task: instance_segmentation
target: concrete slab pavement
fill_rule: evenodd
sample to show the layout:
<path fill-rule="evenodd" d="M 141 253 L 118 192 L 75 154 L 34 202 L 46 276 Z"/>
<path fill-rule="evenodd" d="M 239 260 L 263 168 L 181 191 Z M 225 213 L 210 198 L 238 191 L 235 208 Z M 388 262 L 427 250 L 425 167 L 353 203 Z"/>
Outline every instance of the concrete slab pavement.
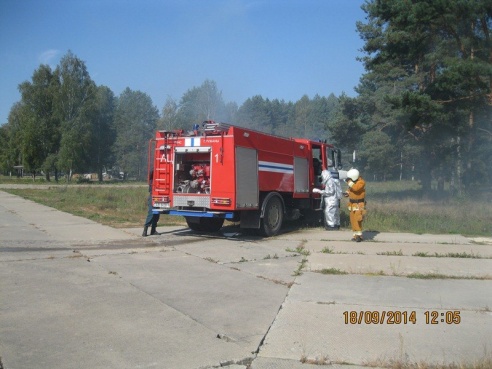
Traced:
<path fill-rule="evenodd" d="M 39 229 L 33 224 L 18 216 L 16 212 L 16 199 L 20 199 L 18 197 L 6 194 L 5 192 L 0 191 L 0 231 L 3 246 L 6 246 L 7 240 L 15 240 L 22 233 L 22 241 L 47 241 L 53 239 L 46 233 Z"/>
<path fill-rule="evenodd" d="M 0 351 L 5 369 L 29 368 L 197 368 L 217 365 L 228 358 L 236 360 L 243 359 L 248 352 L 235 342 L 216 338 L 217 331 L 164 303 L 154 296 L 125 281 L 115 272 L 111 273 L 95 263 L 88 263 L 84 258 L 27 261 L 3 264 L 0 273 L 1 286 Z"/>
<path fill-rule="evenodd" d="M 375 241 L 379 243 L 384 243 L 389 242 L 407 244 L 421 243 L 430 244 L 471 244 L 473 240 L 462 235 L 450 234 L 436 235 L 428 234 L 395 233 L 385 232 L 383 233 L 375 231 L 364 231 L 364 237 L 365 241 Z M 334 231 L 325 231 L 319 228 L 304 228 L 299 230 L 294 229 L 277 237 L 284 239 L 299 240 L 311 241 L 309 240 L 338 241 L 347 241 L 351 239 L 353 233 L 348 230 Z M 490 238 L 482 238 L 482 242 L 492 242 Z"/>
<path fill-rule="evenodd" d="M 346 254 L 333 254 L 313 253 L 309 258 L 307 265 L 308 270 L 313 271 L 320 271 L 333 268 L 347 273 L 354 274 L 385 275 L 389 276 L 426 275 L 432 274 L 450 277 L 477 278 L 492 278 L 492 259 L 486 259 L 430 257 L 397 256 Z"/>
<path fill-rule="evenodd" d="M 99 224 L 93 221 L 67 213 L 58 211 L 56 209 L 36 203 L 8 193 L 0 190 L 0 223 L 2 226 L 2 231 L 1 240 L 3 244 L 15 245 L 17 241 L 25 241 L 26 239 L 59 240 L 73 244 L 77 242 L 86 244 L 89 243 L 94 243 L 108 242 L 116 240 L 129 240 L 137 238 L 133 234 L 129 234 L 113 228 Z"/>
<path fill-rule="evenodd" d="M 210 368 L 220 366 L 245 367 L 253 358 L 288 291 L 287 286 L 241 272 L 236 268 L 176 249 L 181 246 L 186 249 L 195 242 L 202 242 L 206 251 L 215 243 L 220 250 L 225 239 L 201 237 L 181 228 L 163 229 L 168 235 L 144 238 L 131 232 L 104 227 L 4 193 L 0 202 L 2 226 L 9 232 L 0 233 L 0 292 L 0 354 L 4 368 L 77 368 L 81 366 L 99 368 Z M 242 246 L 249 241 L 240 241 L 235 254 L 224 258 L 239 263 L 245 250 L 251 255 L 266 255 L 261 248 L 255 251 Z M 58 223 L 70 232 L 51 230 L 47 226 Z M 24 222 L 26 232 L 12 232 L 19 222 Z M 38 245 L 37 237 L 46 242 Z M 93 237 L 82 237 L 87 231 Z"/>
<path fill-rule="evenodd" d="M 479 241 L 456 235 L 427 235 L 366 233 L 366 242 L 358 244 L 349 241 L 350 231 L 328 232 L 321 229 L 288 230 L 279 236 L 266 239 L 245 234 L 232 227 L 224 228 L 222 234 L 200 235 L 182 227 L 158 227 L 164 235 L 141 238 L 141 228 L 116 230 L 0 192 L 0 354 L 5 369 L 26 368 L 138 368 L 203 369 L 224 366 L 233 369 L 295 369 L 320 367 L 316 363 L 330 364 L 330 369 L 357 369 L 387 364 L 393 360 L 408 363 L 423 361 L 429 363 L 472 362 L 490 355 L 492 288 L 490 274 L 491 241 L 485 237 Z M 365 323 L 366 312 L 382 315 L 383 311 L 407 315 L 407 323 L 389 324 L 387 316 L 376 323 Z M 433 271 L 449 276 L 484 279 L 411 279 L 403 276 L 414 271 L 427 274 Z M 315 271 L 324 267 L 348 271 L 349 275 L 323 275 Z M 460 322 L 448 324 L 439 320 L 454 317 L 454 311 L 459 311 Z M 477 258 L 450 258 L 451 253 L 473 255 Z M 444 257 L 418 257 L 413 254 L 426 252 Z M 358 324 L 345 323 L 355 313 Z M 308 250 L 310 255 L 299 255 L 297 248 Z M 408 320 L 413 311 L 416 323 Z M 374 276 L 382 269 L 386 276 Z M 328 246 L 330 253 L 320 252 Z M 438 314 L 433 325 L 434 311 Z"/>
<path fill-rule="evenodd" d="M 473 362 L 488 355 L 492 348 L 492 314 L 489 308 L 492 304 L 492 281 L 446 280 L 418 280 L 396 277 L 339 276 L 307 273 L 297 278 L 259 353 L 259 357 L 298 361 L 303 357 L 311 358 L 324 357 L 329 362 L 384 366 L 396 361 L 403 364 L 423 362 L 433 364 Z M 446 314 L 459 311 L 460 322 L 446 324 Z M 365 320 L 367 315 L 371 316 L 378 315 L 376 323 Z M 411 313 L 415 312 L 416 324 L 409 320 Z M 433 312 L 437 312 L 436 324 L 432 324 Z M 386 311 L 386 318 L 382 319 L 382 313 Z M 395 316 L 399 317 L 397 322 L 393 321 Z M 351 322 L 352 311 L 355 320 Z"/>
<path fill-rule="evenodd" d="M 243 348 L 243 358 L 251 356 L 257 349 L 265 334 L 265 327 L 269 327 L 275 318 L 280 305 L 284 300 L 288 290 L 286 286 L 274 283 L 245 273 L 241 273 L 227 265 L 223 265 L 175 251 L 170 251 L 157 254 L 135 254 L 130 258 L 126 255 L 94 258 L 93 261 L 107 270 L 113 271 L 126 282 L 185 315 L 215 332 L 214 337 L 218 337 L 228 342 L 233 342 Z"/>
<path fill-rule="evenodd" d="M 465 237 L 453 235 L 440 238 L 435 235 L 391 235 L 379 234 L 369 242 L 357 243 L 348 241 L 351 232 L 325 232 L 318 230 L 309 230 L 302 233 L 285 234 L 257 243 L 263 246 L 280 242 L 281 250 L 293 250 L 299 246 L 309 251 L 302 276 L 295 278 L 293 272 L 303 257 L 297 255 L 290 265 L 291 272 L 278 279 L 291 283 L 290 292 L 267 336 L 258 356 L 252 363 L 252 368 L 296 368 L 307 363 L 325 360 L 332 365 L 344 363 L 375 366 L 397 361 L 404 363 L 424 362 L 433 363 L 471 362 L 486 357 L 491 348 L 487 338 L 491 335 L 490 307 L 492 303 L 491 258 L 492 247 L 487 241 L 479 244 Z M 416 323 L 396 324 L 363 327 L 340 325 L 345 311 L 369 311 L 374 312 L 391 311 L 409 314 L 413 312 L 418 319 Z M 261 264 L 280 264 L 274 260 L 260 260 L 252 258 L 247 262 L 235 264 L 242 270 L 259 275 L 275 268 L 261 268 Z M 215 255 L 214 247 L 200 248 L 201 244 L 197 243 L 189 247 L 182 245 L 177 248 L 205 258 Z M 478 279 L 442 279 L 434 280 L 398 278 L 412 273 L 439 274 L 450 277 Z M 230 245 L 221 246 L 222 263 L 234 262 L 240 254 L 231 255 Z M 442 324 L 441 319 L 458 310 L 462 319 L 459 325 Z M 313 273 L 324 268 L 335 268 L 348 272 L 349 276 L 333 276 Z M 340 301 L 338 293 L 347 292 L 355 297 L 351 303 Z M 295 292 L 307 295 L 306 301 L 295 301 Z M 326 278 L 342 278 L 332 285 L 326 284 Z M 288 253 L 279 252 L 280 258 L 286 263 Z M 440 257 L 422 257 L 413 255 L 426 253 Z M 434 311 L 438 314 L 437 325 L 432 324 Z M 341 328 L 345 329 L 345 341 L 340 339 Z M 320 252 L 326 247 L 331 248 L 331 253 Z M 382 271 L 386 277 L 372 276 Z M 386 300 L 381 299 L 380 293 L 386 294 Z M 376 279 L 380 283 L 372 284 Z"/>
<path fill-rule="evenodd" d="M 403 256 L 436 257 L 450 257 L 475 258 L 492 258 L 492 244 L 480 243 L 440 244 L 433 243 L 409 242 L 380 242 L 376 240 L 357 243 L 346 240 L 328 241 L 323 239 L 306 241 L 305 245 L 313 253 L 348 254 L 370 255 Z M 350 236 L 350 232 L 339 232 L 344 233 Z M 408 236 L 408 241 L 413 240 Z"/>

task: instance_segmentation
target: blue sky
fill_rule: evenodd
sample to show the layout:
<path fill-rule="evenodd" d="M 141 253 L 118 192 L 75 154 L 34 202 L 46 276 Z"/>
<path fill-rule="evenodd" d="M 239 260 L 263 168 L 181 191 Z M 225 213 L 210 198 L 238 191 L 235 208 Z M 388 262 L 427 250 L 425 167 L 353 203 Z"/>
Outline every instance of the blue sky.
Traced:
<path fill-rule="evenodd" d="M 69 49 L 85 63 L 92 79 L 99 85 L 108 86 L 117 96 L 127 87 L 147 93 L 160 112 L 168 96 L 179 100 L 188 89 L 200 85 L 207 79 L 215 81 L 225 102 L 234 101 L 240 105 L 249 97 L 261 94 L 264 98 L 296 101 L 306 94 L 311 98 L 315 95 L 328 96 L 331 92 L 338 96 L 343 92 L 350 96 L 355 96 L 354 89 L 364 71 L 361 63 L 356 60 L 363 43 L 356 31 L 356 21 L 364 21 L 365 14 L 360 8 L 365 0 L 0 0 L 0 124 L 7 122 L 9 112 L 13 104 L 21 99 L 17 86 L 30 78 L 40 64 L 48 64 L 54 69 Z"/>

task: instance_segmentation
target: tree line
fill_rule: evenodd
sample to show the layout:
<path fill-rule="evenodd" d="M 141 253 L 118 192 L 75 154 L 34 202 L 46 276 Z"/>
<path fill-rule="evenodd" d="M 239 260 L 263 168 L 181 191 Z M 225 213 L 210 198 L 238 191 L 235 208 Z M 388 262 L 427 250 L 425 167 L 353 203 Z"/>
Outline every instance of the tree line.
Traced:
<path fill-rule="evenodd" d="M 448 0 L 444 1 L 422 0 L 372 0 L 365 3 L 362 7 L 366 14 L 366 22 L 357 22 L 357 29 L 364 42 L 362 62 L 366 69 L 356 89 L 358 96 L 354 98 L 341 97 L 339 115 L 330 125 L 332 136 L 337 142 L 346 144 L 350 149 L 359 149 L 364 156 L 364 172 L 380 179 L 405 174 L 403 168 L 413 171 L 422 183 L 424 190 L 430 190 L 433 179 L 438 190 L 443 191 L 445 182 L 450 184 L 450 189 L 457 194 L 490 190 L 492 175 L 492 59 L 492 2 L 488 0 Z M 393 173 L 386 168 L 394 168 Z"/>
<path fill-rule="evenodd" d="M 144 179 L 147 173 L 148 145 L 156 130 L 192 129 L 193 125 L 208 120 L 232 123 L 279 135 L 315 138 L 327 137 L 326 121 L 337 105 L 339 100 L 332 94 L 327 98 L 316 96 L 310 100 L 306 95 L 296 103 L 265 99 L 259 95 L 248 99 L 239 108 L 235 102 L 225 102 L 219 89 L 214 81 L 206 80 L 200 86 L 191 88 L 177 101 L 169 96 L 160 112 L 146 93 L 127 88 L 117 97 L 107 86 L 97 86 L 91 78 L 84 62 L 69 51 L 53 71 L 48 65 L 41 65 L 33 73 L 31 80 L 20 83 L 21 100 L 12 107 L 6 124 L 0 127 L 0 166 L 5 175 L 12 172 L 15 167 L 22 166 L 25 172 L 35 175 L 42 173 L 49 182 L 52 176 L 58 181 L 61 173 L 69 180 L 73 173 L 97 173 L 99 180 L 103 181 L 103 172 L 122 173 L 125 178 Z"/>
<path fill-rule="evenodd" d="M 34 72 L 30 81 L 25 81 L 19 85 L 21 100 L 12 107 L 6 124 L 0 128 L 0 162 L 4 173 L 11 172 L 15 166 L 23 166 L 24 170 L 34 175 L 42 171 L 49 182 L 53 173 L 56 181 L 63 172 L 68 180 L 73 173 L 97 172 L 100 180 L 108 169 L 114 169 L 114 164 L 118 162 L 119 168 L 127 168 L 138 177 L 142 171 L 143 155 L 142 150 L 144 143 L 155 129 L 159 115 L 150 98 L 146 94 L 127 88 L 117 99 L 111 89 L 105 86 L 97 86 L 90 77 L 84 62 L 69 51 L 61 60 L 55 71 L 46 65 L 41 65 Z M 124 131 L 125 139 L 121 137 Z"/>
<path fill-rule="evenodd" d="M 492 176 L 492 47 L 490 33 L 492 22 L 492 2 L 485 0 L 449 0 L 445 1 L 415 0 L 371 0 L 362 5 L 367 21 L 357 23 L 358 32 L 364 41 L 362 62 L 366 70 L 356 88 L 357 96 L 304 96 L 296 102 L 264 98 L 260 94 L 249 98 L 239 106 L 234 102 L 225 102 L 215 81 L 208 80 L 190 89 L 178 100 L 168 96 L 160 112 L 146 93 L 127 88 L 117 97 L 107 86 L 98 86 L 92 81 L 83 61 L 68 51 L 54 71 L 44 64 L 35 70 L 31 81 L 20 83 L 21 100 L 12 107 L 7 124 L 0 127 L 0 162 L 3 172 L 11 171 L 16 164 L 31 172 L 43 172 L 49 181 L 51 173 L 97 172 L 101 180 L 103 171 L 110 169 L 142 180 L 147 170 L 147 145 L 157 129 L 189 129 L 196 123 L 211 119 L 230 123 L 282 136 L 328 139 L 345 151 L 345 164 L 357 166 L 368 180 L 413 179 L 421 181 L 424 189 L 430 191 L 432 182 L 442 191 L 446 182 L 456 194 L 476 188 L 490 187 Z M 353 151 L 357 158 L 353 164 Z"/>

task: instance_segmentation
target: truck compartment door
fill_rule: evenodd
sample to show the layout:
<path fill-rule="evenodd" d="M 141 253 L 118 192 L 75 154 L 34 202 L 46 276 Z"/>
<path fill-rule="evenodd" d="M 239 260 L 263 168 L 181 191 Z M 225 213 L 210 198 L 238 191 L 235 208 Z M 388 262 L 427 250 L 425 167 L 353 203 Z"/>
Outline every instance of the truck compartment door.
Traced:
<path fill-rule="evenodd" d="M 309 166 L 308 159 L 299 157 L 294 157 L 294 170 L 295 192 L 298 193 L 309 193 Z"/>
<path fill-rule="evenodd" d="M 236 208 L 241 209 L 245 208 L 252 209 L 258 208 L 259 204 L 258 166 L 258 162 L 257 151 L 254 149 L 237 146 L 235 154 L 236 196 Z"/>

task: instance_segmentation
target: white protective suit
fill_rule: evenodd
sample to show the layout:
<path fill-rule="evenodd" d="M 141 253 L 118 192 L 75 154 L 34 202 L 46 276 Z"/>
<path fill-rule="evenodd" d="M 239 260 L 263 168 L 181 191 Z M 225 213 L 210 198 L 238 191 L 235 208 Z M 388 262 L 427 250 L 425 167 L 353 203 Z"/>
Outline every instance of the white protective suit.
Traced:
<path fill-rule="evenodd" d="M 321 174 L 322 180 L 322 185 L 324 185 L 324 190 L 321 191 L 324 201 L 324 224 L 326 229 L 338 229 L 340 226 L 340 201 L 342 197 L 342 190 L 341 185 L 338 178 L 334 178 L 333 174 L 328 170 L 323 170 Z"/>

